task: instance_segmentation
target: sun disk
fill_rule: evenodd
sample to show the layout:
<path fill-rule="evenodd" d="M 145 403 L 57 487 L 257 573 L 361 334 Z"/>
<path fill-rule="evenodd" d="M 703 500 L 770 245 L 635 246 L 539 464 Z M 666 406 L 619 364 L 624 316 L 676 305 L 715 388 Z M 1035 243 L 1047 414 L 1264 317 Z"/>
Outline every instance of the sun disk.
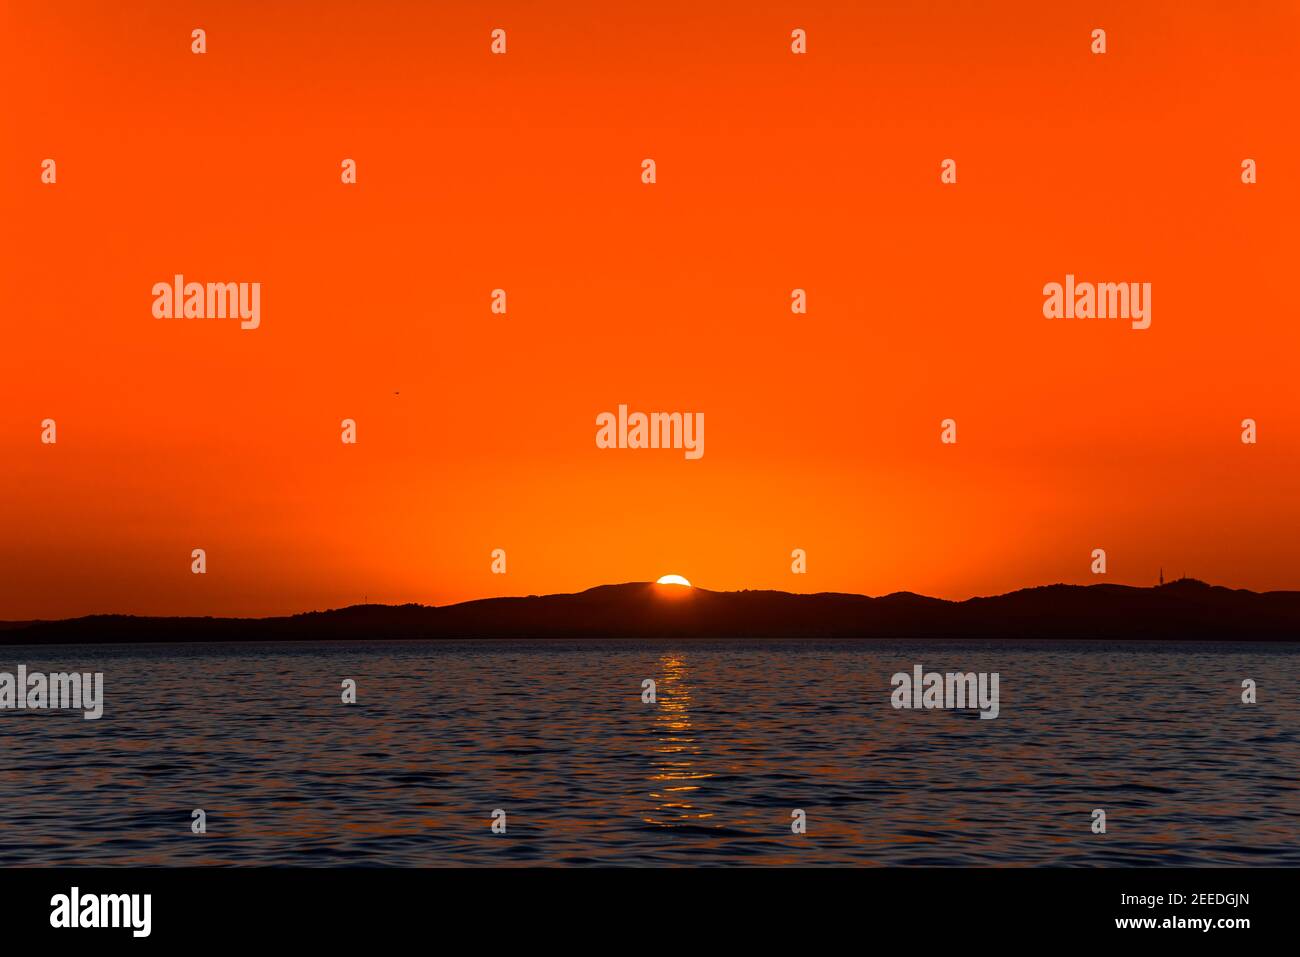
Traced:
<path fill-rule="evenodd" d="M 687 579 L 682 576 L 674 574 L 669 574 L 661 577 L 657 580 L 656 584 L 665 585 L 678 585 L 687 587 L 691 587 L 691 583 Z"/>

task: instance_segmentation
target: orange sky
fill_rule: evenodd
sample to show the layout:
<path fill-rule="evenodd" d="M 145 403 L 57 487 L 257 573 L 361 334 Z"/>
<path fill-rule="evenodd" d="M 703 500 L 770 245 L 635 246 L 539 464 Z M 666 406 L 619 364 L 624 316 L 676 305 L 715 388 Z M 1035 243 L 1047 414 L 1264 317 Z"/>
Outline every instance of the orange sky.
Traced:
<path fill-rule="evenodd" d="M 678 572 L 707 587 L 920 592 L 958 598 L 1058 580 L 1091 584 L 1090 550 L 1107 549 L 1110 581 L 1151 584 L 1159 569 L 1256 589 L 1300 587 L 1300 413 L 1295 250 L 1300 208 L 1300 7 L 1293 2 L 937 3 L 193 3 L 101 4 L 6 0 L 0 7 L 0 255 L 0 619 L 102 612 L 264 614 L 370 601 L 444 602 L 488 595 L 563 591 Z M 1083 280 L 1152 282 L 1153 325 L 1043 319 L 1042 286 L 1070 272 Z M 643 411 L 704 411 L 707 453 L 597 450 L 594 417 L 622 403 Z M 153 318 L 151 286 L 180 272 L 197 281 L 261 281 L 262 325 Z M 489 55 L 491 28 L 508 30 L 508 55 Z M 790 314 L 792 288 L 808 289 L 809 315 Z M 488 312 L 493 287 L 508 290 L 508 316 Z M 809 54 L 790 54 L 791 28 L 808 30 Z M 942 418 L 958 420 L 958 445 L 939 444 Z M 339 183 L 342 158 L 358 160 L 358 185 Z M 1108 54 L 1089 53 L 1092 28 L 1108 30 Z M 1245 416 L 1259 421 L 1259 445 L 1239 441 Z M 957 159 L 958 184 L 940 185 L 939 163 Z M 209 573 L 190 574 L 193 547 L 207 549 Z M 508 574 L 490 574 L 490 551 L 507 550 Z M 1258 185 L 1239 182 L 1245 157 L 1258 160 Z M 339 441 L 344 417 L 358 421 L 358 445 Z M 658 184 L 640 184 L 644 157 L 658 161 Z M 808 574 L 790 573 L 794 547 L 808 550 Z M 43 418 L 57 420 L 58 444 L 40 444 Z M 207 29 L 208 53 L 189 52 L 194 27 Z M 39 182 L 45 157 L 57 160 L 58 184 Z"/>

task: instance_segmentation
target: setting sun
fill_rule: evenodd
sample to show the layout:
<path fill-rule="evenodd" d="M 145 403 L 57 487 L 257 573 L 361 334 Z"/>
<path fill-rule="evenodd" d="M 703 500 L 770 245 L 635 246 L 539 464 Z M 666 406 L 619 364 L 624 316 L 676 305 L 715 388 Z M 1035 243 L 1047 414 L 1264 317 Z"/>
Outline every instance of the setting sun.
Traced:
<path fill-rule="evenodd" d="M 682 576 L 674 574 L 670 574 L 660 577 L 655 584 L 666 585 L 677 585 L 690 587 L 691 583 L 687 579 Z"/>

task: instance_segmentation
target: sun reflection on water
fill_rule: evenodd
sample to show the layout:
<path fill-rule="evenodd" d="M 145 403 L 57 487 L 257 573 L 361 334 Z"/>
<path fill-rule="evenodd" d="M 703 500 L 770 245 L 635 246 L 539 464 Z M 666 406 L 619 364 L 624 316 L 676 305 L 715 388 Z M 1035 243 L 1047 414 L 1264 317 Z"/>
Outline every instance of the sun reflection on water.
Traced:
<path fill-rule="evenodd" d="M 653 753 L 650 796 L 658 805 L 644 820 L 648 823 L 665 827 L 701 824 L 715 815 L 697 806 L 692 799 L 700 789 L 698 782 L 714 776 L 701 768 L 696 760 L 702 752 L 698 745 L 691 719 L 692 689 L 687 680 L 687 670 L 684 661 L 672 655 L 665 655 L 661 660 L 662 675 L 658 683 L 655 723 L 657 734 Z"/>

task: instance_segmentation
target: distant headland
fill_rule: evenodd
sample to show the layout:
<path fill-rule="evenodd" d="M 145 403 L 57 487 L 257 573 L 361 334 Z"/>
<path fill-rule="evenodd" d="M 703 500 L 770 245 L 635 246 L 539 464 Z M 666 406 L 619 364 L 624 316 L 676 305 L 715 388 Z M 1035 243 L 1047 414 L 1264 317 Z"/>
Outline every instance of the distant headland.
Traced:
<path fill-rule="evenodd" d="M 607 639 L 814 638 L 1100 639 L 1300 641 L 1300 591 L 1255 592 L 1210 585 L 1190 578 L 1152 587 L 1052 585 L 1028 588 L 997 596 L 951 601 L 902 592 L 876 597 L 839 593 L 797 594 L 767 590 L 722 592 L 642 582 L 601 586 L 571 594 L 490 598 L 443 606 L 367 604 L 279 617 L 257 618 L 90 616 L 59 621 L 0 622 L 0 644 L 438 639 Z"/>

